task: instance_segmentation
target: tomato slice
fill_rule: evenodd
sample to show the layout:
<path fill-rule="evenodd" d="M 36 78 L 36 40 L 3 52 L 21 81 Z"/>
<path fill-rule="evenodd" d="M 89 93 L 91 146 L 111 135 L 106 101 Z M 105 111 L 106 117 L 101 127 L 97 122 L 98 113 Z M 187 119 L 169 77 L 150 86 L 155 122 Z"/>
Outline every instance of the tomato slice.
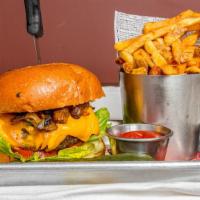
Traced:
<path fill-rule="evenodd" d="M 17 147 L 19 148 L 14 148 L 14 152 L 16 152 L 26 159 L 30 158 L 32 155 L 33 157 L 34 151 L 26 149 L 21 148 Z M 57 155 L 57 151 L 54 150 L 54 151 L 47 152 L 43 151 L 38 151 L 38 154 L 40 158 L 43 158 Z"/>
<path fill-rule="evenodd" d="M 18 153 L 22 156 L 27 159 L 31 157 L 32 155 L 33 157 L 34 152 L 31 150 L 20 148 L 15 148 L 14 151 Z"/>
<path fill-rule="evenodd" d="M 120 137 L 125 138 L 137 139 L 152 138 L 156 138 L 160 136 L 160 134 L 156 132 L 150 131 L 132 131 L 128 132 L 122 133 L 121 132 Z"/>

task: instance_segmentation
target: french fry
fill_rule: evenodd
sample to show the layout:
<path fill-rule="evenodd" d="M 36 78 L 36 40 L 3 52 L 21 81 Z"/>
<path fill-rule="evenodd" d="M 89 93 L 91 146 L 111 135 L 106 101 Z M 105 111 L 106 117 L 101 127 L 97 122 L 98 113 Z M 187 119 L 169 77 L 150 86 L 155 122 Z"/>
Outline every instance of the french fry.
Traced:
<path fill-rule="evenodd" d="M 200 12 L 193 12 L 192 17 L 200 17 Z"/>
<path fill-rule="evenodd" d="M 162 55 L 158 53 L 154 53 L 153 55 L 152 53 L 152 59 L 156 65 L 156 66 L 160 66 L 159 67 L 167 64 L 167 63 L 163 56 L 160 56 Z"/>
<path fill-rule="evenodd" d="M 158 38 L 153 41 L 153 42 L 155 46 L 158 50 L 161 50 L 166 47 L 165 42 L 164 44 L 164 39 L 162 38 Z"/>
<path fill-rule="evenodd" d="M 183 63 L 190 61 L 193 57 L 194 55 L 195 47 L 193 46 L 189 46 L 183 49 L 181 57 L 180 62 Z"/>
<path fill-rule="evenodd" d="M 160 66 L 168 64 L 167 63 L 167 62 L 164 57 L 160 54 L 158 50 L 155 46 L 154 43 L 150 40 L 149 40 L 145 42 L 144 47 L 147 52 L 152 56 L 152 59 L 156 66 Z"/>
<path fill-rule="evenodd" d="M 137 67 L 144 67 L 148 68 L 149 65 L 151 67 L 155 65 L 152 61 L 150 55 L 142 49 L 140 49 L 136 51 L 133 55 L 136 62 Z"/>
<path fill-rule="evenodd" d="M 143 56 L 143 57 L 147 63 L 149 67 L 153 67 L 155 65 L 152 60 L 150 56 L 145 50 L 141 49 L 141 56 Z"/>
<path fill-rule="evenodd" d="M 185 62 L 184 64 L 180 64 L 176 66 L 177 70 L 178 70 L 178 74 L 184 74 L 186 69 L 187 65 Z"/>
<path fill-rule="evenodd" d="M 133 38 L 126 40 L 115 43 L 114 48 L 116 49 L 114 50 L 121 51 L 130 45 L 131 45 L 132 42 L 136 39 L 138 38 L 136 37 L 137 38 Z"/>
<path fill-rule="evenodd" d="M 140 49 L 136 51 L 133 55 L 134 58 L 136 63 L 137 68 L 141 67 L 148 68 L 148 64 L 141 54 L 140 51 L 142 49 Z"/>
<path fill-rule="evenodd" d="M 160 53 L 164 58 L 167 62 L 169 64 L 173 63 L 174 59 L 173 61 L 173 56 L 171 50 L 171 48 L 169 47 L 167 48 L 165 48 L 160 51 Z"/>
<path fill-rule="evenodd" d="M 190 17 L 192 18 L 186 18 L 178 22 L 177 24 L 183 27 L 187 27 L 186 28 L 193 25 L 200 23 L 200 17 L 195 17 L 197 18 Z"/>
<path fill-rule="evenodd" d="M 164 65 L 166 66 L 162 66 L 161 68 L 164 75 L 177 75 L 178 73 L 178 68 L 177 70 L 176 66 L 172 65 Z"/>
<path fill-rule="evenodd" d="M 171 51 L 171 47 L 166 45 L 164 42 L 164 39 L 162 38 L 158 38 L 153 42 L 155 46 L 159 51 L 162 56 L 166 59 L 167 63 L 171 63 L 173 60 L 172 52 Z"/>
<path fill-rule="evenodd" d="M 175 41 L 183 36 L 183 35 L 186 31 L 187 29 L 184 27 L 176 26 L 172 29 L 174 30 L 172 30 L 164 36 L 164 40 L 166 45 L 169 46 Z"/>
<path fill-rule="evenodd" d="M 200 24 L 196 24 L 189 26 L 187 29 L 187 31 L 200 31 Z"/>
<path fill-rule="evenodd" d="M 148 73 L 148 72 L 147 68 L 143 67 L 138 68 L 134 69 L 131 71 L 131 74 L 136 74 L 147 75 Z"/>
<path fill-rule="evenodd" d="M 171 64 L 173 62 L 173 58 L 171 50 L 171 47 L 166 45 L 163 38 L 158 38 L 154 41 L 153 42 L 155 46 L 159 51 L 162 56 L 164 57 L 168 64 Z"/>
<path fill-rule="evenodd" d="M 162 71 L 160 67 L 154 66 L 150 69 L 149 74 L 152 75 L 161 75 L 162 73 Z"/>
<path fill-rule="evenodd" d="M 171 25 L 176 23 L 182 19 L 184 19 L 188 17 L 190 17 L 194 15 L 194 12 L 191 10 L 187 10 L 183 12 L 176 16 L 172 18 L 156 22 L 149 22 L 145 24 L 144 25 L 144 30 L 143 28 L 144 33 L 147 33 L 152 31 L 166 26 Z"/>
<path fill-rule="evenodd" d="M 123 70 L 127 73 L 131 73 L 133 69 L 134 69 L 132 64 L 128 63 L 124 63 L 122 66 Z"/>
<path fill-rule="evenodd" d="M 189 74 L 193 74 L 200 73 L 200 68 L 195 66 L 191 67 L 189 67 L 184 71 Z"/>
<path fill-rule="evenodd" d="M 187 66 L 190 67 L 195 66 L 200 67 L 200 57 L 195 57 L 197 58 L 192 58 L 188 63 L 187 61 Z"/>
<path fill-rule="evenodd" d="M 129 63 L 133 65 L 134 65 L 134 59 L 132 55 L 125 51 L 121 51 L 120 53 L 119 51 L 119 57 L 127 63 Z"/>
<path fill-rule="evenodd" d="M 152 55 L 153 53 L 158 52 L 158 50 L 155 45 L 151 40 L 147 40 L 144 45 L 145 50 L 150 54 Z"/>
<path fill-rule="evenodd" d="M 195 57 L 200 57 L 200 46 L 195 46 L 194 58 Z"/>
<path fill-rule="evenodd" d="M 176 41 L 172 43 L 172 53 L 175 61 L 179 64 L 181 63 L 182 50 L 182 46 L 181 41 L 182 40 L 178 39 Z"/>
<path fill-rule="evenodd" d="M 132 54 L 138 49 L 143 46 L 146 40 L 148 40 L 148 37 L 150 40 L 153 36 L 152 37 L 152 33 L 150 33 L 146 35 L 142 35 L 132 42 L 131 45 L 130 45 L 126 48 L 124 50 L 129 53 Z"/>
<path fill-rule="evenodd" d="M 192 46 L 196 44 L 198 38 L 198 34 L 196 33 L 192 34 L 191 34 L 186 37 L 182 40 L 182 45 L 185 46 Z"/>

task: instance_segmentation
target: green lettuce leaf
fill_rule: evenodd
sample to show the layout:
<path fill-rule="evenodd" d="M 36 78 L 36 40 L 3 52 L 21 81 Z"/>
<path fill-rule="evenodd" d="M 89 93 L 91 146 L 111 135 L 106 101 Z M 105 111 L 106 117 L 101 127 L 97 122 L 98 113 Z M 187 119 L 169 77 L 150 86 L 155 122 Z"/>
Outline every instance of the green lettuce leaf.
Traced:
<path fill-rule="evenodd" d="M 73 158 L 81 158 L 86 156 L 92 152 L 94 148 L 94 144 L 92 143 L 86 143 L 80 146 L 68 148 L 61 150 L 58 152 L 58 157 Z"/>
<path fill-rule="evenodd" d="M 36 152 L 32 158 L 32 161 L 65 161 L 69 160 L 80 159 L 86 157 L 92 153 L 94 150 L 95 152 L 95 144 L 92 142 L 88 143 L 84 143 L 83 145 L 79 146 L 72 147 L 68 148 L 58 151 L 58 155 L 52 156 L 50 157 L 40 158 L 39 154 Z"/>
<path fill-rule="evenodd" d="M 0 135 L 0 152 L 12 157 L 15 158 L 15 153 L 13 153 L 10 145 L 3 137 L 3 136 Z"/>
<path fill-rule="evenodd" d="M 13 152 L 9 143 L 4 139 L 2 135 L 0 135 L 0 152 L 9 156 L 12 158 L 16 159 L 17 160 L 22 160 L 20 161 L 24 162 L 31 159 L 30 157 L 30 159 L 26 159 L 18 154 Z"/>
<path fill-rule="evenodd" d="M 98 135 L 93 135 L 89 138 L 88 142 L 89 140 L 89 142 L 97 140 L 101 138 L 105 135 L 106 131 L 106 129 L 111 125 L 108 123 L 109 117 L 110 119 L 110 114 L 107 108 L 102 108 L 98 110 L 95 113 L 95 114 L 98 119 L 99 123 L 100 131 Z"/>

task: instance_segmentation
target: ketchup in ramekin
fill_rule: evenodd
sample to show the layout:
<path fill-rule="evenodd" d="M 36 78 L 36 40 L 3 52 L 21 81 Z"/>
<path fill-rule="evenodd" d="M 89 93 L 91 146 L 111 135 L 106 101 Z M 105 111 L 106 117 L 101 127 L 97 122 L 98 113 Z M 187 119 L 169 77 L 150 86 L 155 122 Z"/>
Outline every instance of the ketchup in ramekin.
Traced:
<path fill-rule="evenodd" d="M 134 131 L 124 132 L 119 134 L 119 137 L 123 138 L 136 139 L 141 139 L 152 138 L 156 138 L 160 137 L 160 134 L 157 132 L 151 131 L 141 130 L 137 130 L 139 131 Z"/>

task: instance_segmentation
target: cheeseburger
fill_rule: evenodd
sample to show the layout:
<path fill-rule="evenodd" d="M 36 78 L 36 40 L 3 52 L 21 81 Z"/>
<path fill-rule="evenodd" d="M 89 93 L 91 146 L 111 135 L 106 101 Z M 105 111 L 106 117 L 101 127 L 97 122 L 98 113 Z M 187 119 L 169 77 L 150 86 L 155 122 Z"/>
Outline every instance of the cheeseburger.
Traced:
<path fill-rule="evenodd" d="M 6 72 L 0 75 L 0 153 L 1 160 L 6 161 L 19 160 L 23 161 L 68 160 L 73 159 L 92 158 L 104 155 L 105 147 L 101 137 L 104 135 L 109 117 L 109 113 L 106 108 L 99 109 L 95 112 L 90 103 L 96 99 L 101 98 L 104 94 L 99 81 L 95 75 L 89 71 L 77 65 L 60 63 L 53 63 L 34 66 L 30 66 Z"/>

